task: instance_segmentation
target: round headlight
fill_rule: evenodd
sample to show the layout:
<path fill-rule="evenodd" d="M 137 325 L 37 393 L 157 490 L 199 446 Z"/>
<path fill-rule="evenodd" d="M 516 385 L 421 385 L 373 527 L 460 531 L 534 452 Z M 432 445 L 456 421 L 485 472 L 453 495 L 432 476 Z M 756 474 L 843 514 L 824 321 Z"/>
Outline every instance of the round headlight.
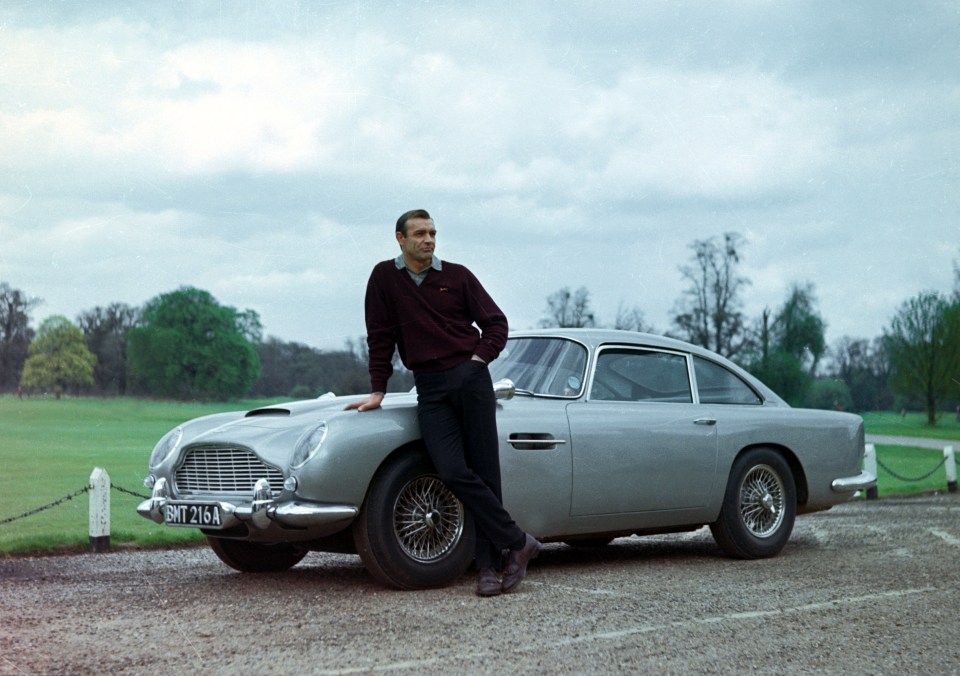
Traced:
<path fill-rule="evenodd" d="M 291 461 L 291 468 L 294 469 L 301 467 L 317 453 L 325 438 L 327 431 L 327 426 L 324 421 L 319 424 L 300 437 L 295 448 Z"/>
<path fill-rule="evenodd" d="M 152 469 L 157 467 L 165 461 L 178 448 L 183 436 L 183 431 L 181 427 L 177 427 L 166 434 L 157 444 L 154 448 L 149 461 L 149 467 Z"/>

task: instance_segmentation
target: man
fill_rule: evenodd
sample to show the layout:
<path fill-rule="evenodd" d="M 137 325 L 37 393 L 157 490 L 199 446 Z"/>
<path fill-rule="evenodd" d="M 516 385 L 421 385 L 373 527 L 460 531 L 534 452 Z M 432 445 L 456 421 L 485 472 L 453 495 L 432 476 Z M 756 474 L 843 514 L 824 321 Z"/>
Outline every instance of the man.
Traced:
<path fill-rule="evenodd" d="M 373 268 L 366 291 L 365 311 L 372 395 L 346 407 L 363 412 L 378 408 L 382 403 L 396 348 L 405 366 L 414 373 L 418 396 L 418 417 L 424 444 L 441 480 L 471 513 L 478 532 L 475 561 L 479 574 L 476 594 L 487 597 L 514 590 L 524 578 L 529 561 L 538 555 L 542 544 L 518 527 L 502 504 L 495 397 L 487 364 L 496 358 L 505 345 L 508 329 L 506 317 L 467 267 L 441 260 L 435 255 L 436 227 L 427 210 L 413 210 L 399 216 L 395 235 L 402 252 L 395 260 L 382 261 Z M 496 578 L 503 550 L 509 550 L 502 581 Z"/>

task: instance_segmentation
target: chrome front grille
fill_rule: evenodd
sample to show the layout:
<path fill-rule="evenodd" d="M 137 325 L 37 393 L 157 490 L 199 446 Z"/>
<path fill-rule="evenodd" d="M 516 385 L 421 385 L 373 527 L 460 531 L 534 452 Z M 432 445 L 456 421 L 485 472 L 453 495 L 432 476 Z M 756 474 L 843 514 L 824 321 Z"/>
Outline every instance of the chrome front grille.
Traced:
<path fill-rule="evenodd" d="M 257 480 L 266 478 L 274 495 L 279 495 L 283 488 L 284 477 L 280 470 L 266 464 L 250 451 L 240 448 L 221 446 L 201 446 L 189 449 L 175 473 L 176 490 L 177 494 L 200 494 L 251 495 Z"/>

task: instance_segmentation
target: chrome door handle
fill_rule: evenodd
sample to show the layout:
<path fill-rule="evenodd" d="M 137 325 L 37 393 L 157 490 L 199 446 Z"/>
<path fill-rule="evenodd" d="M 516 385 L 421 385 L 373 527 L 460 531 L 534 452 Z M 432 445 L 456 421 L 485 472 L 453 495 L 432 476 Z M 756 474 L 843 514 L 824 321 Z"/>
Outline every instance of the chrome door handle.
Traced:
<path fill-rule="evenodd" d="M 717 424 L 717 420 L 713 418 L 699 418 L 694 420 L 694 424 L 712 426 Z"/>

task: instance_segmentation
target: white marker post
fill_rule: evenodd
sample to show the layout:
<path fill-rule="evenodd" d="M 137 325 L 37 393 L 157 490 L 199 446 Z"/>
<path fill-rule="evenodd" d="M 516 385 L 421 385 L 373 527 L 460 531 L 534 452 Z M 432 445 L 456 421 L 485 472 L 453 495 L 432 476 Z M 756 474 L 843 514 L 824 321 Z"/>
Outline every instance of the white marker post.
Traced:
<path fill-rule="evenodd" d="M 865 454 L 863 460 L 863 469 L 871 473 L 874 477 L 878 477 L 878 470 L 875 444 L 865 444 Z M 869 501 L 878 499 L 878 488 L 875 486 L 866 490 L 866 497 Z"/>
<path fill-rule="evenodd" d="M 947 480 L 948 492 L 952 493 L 957 492 L 957 469 L 953 445 L 944 447 L 943 453 L 945 460 L 945 467 Z"/>
<path fill-rule="evenodd" d="M 89 519 L 89 539 L 91 551 L 97 553 L 110 551 L 110 477 L 104 468 L 96 467 L 90 476 Z"/>

